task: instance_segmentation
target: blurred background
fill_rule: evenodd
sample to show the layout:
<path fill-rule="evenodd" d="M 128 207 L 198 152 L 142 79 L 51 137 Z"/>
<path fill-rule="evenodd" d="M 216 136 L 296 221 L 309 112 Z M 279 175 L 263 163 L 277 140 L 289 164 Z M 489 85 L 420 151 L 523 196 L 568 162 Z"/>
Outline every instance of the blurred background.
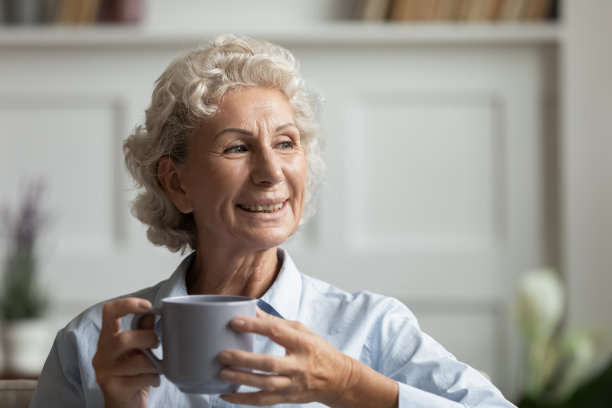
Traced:
<path fill-rule="evenodd" d="M 182 256 L 151 246 L 143 228 L 129 213 L 129 203 L 135 192 L 122 164 L 121 142 L 142 119 L 156 78 L 174 57 L 225 32 L 268 39 L 293 50 L 309 84 L 326 98 L 321 120 L 326 134 L 325 158 L 328 168 L 315 219 L 286 245 L 302 271 L 352 291 L 367 289 L 399 298 L 415 312 L 423 328 L 459 358 L 488 373 L 505 394 L 517 401 L 525 392 L 525 363 L 530 344 L 521 331 L 518 292 L 524 273 L 545 266 L 561 278 L 562 305 L 553 331 L 584 330 L 594 334 L 588 350 L 589 374 L 606 365 L 612 328 L 612 147 L 612 51 L 611 0 L 250 0 L 2 0 L 0 34 L 0 204 L 3 209 L 2 255 L 4 275 L 8 275 L 15 238 L 10 233 L 30 217 L 17 217 L 28 201 L 40 215 L 28 270 L 39 290 L 43 325 L 42 346 L 45 355 L 57 330 L 88 305 L 153 284 L 170 275 Z M 12 358 L 5 346 L 1 362 Z M 547 308 L 545 294 L 534 292 Z M 3 279 L 4 299 L 9 284 Z"/>

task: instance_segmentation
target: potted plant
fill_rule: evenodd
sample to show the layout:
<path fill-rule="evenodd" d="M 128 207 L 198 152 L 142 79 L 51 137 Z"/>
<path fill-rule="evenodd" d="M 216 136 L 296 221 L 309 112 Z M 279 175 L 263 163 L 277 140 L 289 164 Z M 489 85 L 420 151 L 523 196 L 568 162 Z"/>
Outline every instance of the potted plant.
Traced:
<path fill-rule="evenodd" d="M 599 356 L 607 354 L 605 344 L 605 336 L 595 331 L 573 329 L 567 330 L 564 318 L 566 306 L 566 298 L 565 287 L 557 272 L 551 269 L 543 268 L 529 271 L 521 279 L 518 292 L 519 325 L 524 341 L 526 354 L 522 378 L 522 392 L 517 403 L 518 408 L 607 408 L 612 406 L 612 361 Z"/>
<path fill-rule="evenodd" d="M 28 188 L 16 211 L 12 211 L 7 207 L 3 208 L 2 217 L 2 232 L 7 244 L 7 250 L 3 266 L 3 283 L 0 298 L 0 315 L 2 319 L 2 342 L 4 354 L 4 370 L 12 374 L 24 375 L 36 375 L 42 367 L 41 354 L 45 355 L 47 351 L 38 351 L 39 348 L 47 347 L 47 332 L 43 318 L 46 314 L 48 302 L 47 297 L 39 288 L 36 246 L 41 229 L 45 223 L 45 218 L 40 209 L 40 201 L 42 193 L 42 183 L 33 183 Z"/>

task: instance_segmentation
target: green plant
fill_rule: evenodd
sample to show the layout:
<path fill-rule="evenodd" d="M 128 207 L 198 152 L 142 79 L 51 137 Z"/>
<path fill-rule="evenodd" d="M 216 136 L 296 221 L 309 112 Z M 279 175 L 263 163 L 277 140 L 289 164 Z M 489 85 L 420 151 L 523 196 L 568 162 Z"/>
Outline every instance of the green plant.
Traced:
<path fill-rule="evenodd" d="M 39 208 L 43 189 L 41 183 L 32 183 L 29 187 L 16 212 L 12 212 L 8 207 L 4 207 L 2 215 L 3 227 L 3 233 L 6 237 L 8 246 L 6 258 L 4 264 L 4 275 L 3 288 L 0 305 L 4 320 L 10 320 L 40 317 L 44 315 L 48 303 L 47 298 L 40 290 L 37 284 L 37 272 L 36 243 L 45 220 Z"/>
<path fill-rule="evenodd" d="M 520 408 L 607 408 L 612 406 L 612 362 L 602 368 L 596 368 L 602 350 L 603 336 L 596 332 L 583 330 L 566 330 L 564 319 L 566 304 L 565 286 L 559 276 L 554 270 L 541 268 L 530 271 L 522 276 L 518 290 L 519 326 L 525 342 L 526 350 L 522 380 L 522 394 L 517 405 Z"/>

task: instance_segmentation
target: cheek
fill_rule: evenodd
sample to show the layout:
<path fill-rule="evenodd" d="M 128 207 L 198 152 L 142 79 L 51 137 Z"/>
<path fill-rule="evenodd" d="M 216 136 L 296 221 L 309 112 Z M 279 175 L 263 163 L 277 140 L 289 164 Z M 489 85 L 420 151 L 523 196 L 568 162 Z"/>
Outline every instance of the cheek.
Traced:
<path fill-rule="evenodd" d="M 233 194 L 240 184 L 240 179 L 244 171 L 237 166 L 229 166 L 226 164 L 211 164 L 211 165 L 199 168 L 198 171 L 192 174 L 190 180 L 190 188 L 201 204 L 209 209 L 217 207 L 222 203 L 233 197 Z"/>
<path fill-rule="evenodd" d="M 301 196 L 303 202 L 306 187 L 307 179 L 307 163 L 305 157 L 301 156 L 299 160 L 295 160 L 291 165 L 290 170 L 291 178 L 295 194 Z"/>
<path fill-rule="evenodd" d="M 223 191 L 240 182 L 247 173 L 244 162 L 240 160 L 221 160 L 217 163 L 213 163 L 205 169 L 206 178 L 209 179 L 208 184 L 214 185 L 214 187 Z"/>

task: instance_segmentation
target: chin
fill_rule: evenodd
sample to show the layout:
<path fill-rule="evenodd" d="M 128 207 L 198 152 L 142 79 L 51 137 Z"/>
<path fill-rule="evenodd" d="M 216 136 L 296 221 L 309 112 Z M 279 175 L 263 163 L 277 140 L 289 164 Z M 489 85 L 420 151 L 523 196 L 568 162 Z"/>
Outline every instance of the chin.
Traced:
<path fill-rule="evenodd" d="M 249 238 L 249 242 L 255 245 L 258 249 L 262 250 L 274 248 L 282 245 L 292 236 L 296 229 L 292 229 L 294 230 L 264 234 L 257 234 Z"/>

